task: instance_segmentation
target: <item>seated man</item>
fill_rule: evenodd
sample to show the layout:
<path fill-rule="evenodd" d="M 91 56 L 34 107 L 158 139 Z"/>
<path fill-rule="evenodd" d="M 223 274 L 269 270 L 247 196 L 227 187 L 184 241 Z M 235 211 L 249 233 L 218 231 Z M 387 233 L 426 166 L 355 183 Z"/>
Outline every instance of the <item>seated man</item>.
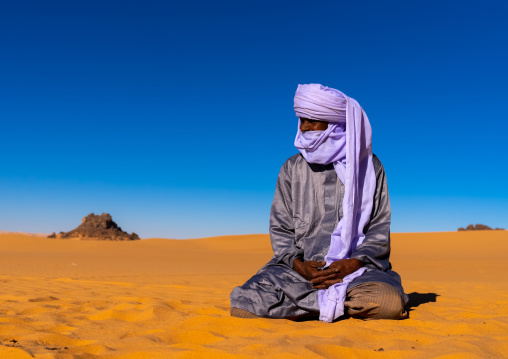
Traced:
<path fill-rule="evenodd" d="M 294 144 L 300 152 L 287 160 L 280 171 L 270 215 L 270 235 L 274 257 L 241 287 L 235 287 L 231 294 L 231 316 L 247 318 L 285 318 L 292 319 L 319 315 L 319 320 L 332 322 L 347 312 L 351 317 L 366 319 L 400 319 L 408 316 L 403 307 L 407 300 L 402 287 L 400 276 L 392 270 L 389 260 L 390 250 L 390 226 L 391 212 L 385 174 L 382 164 L 371 150 L 371 127 L 365 112 L 356 101 L 337 90 L 317 84 L 299 85 L 294 100 L 294 108 L 300 124 Z"/>

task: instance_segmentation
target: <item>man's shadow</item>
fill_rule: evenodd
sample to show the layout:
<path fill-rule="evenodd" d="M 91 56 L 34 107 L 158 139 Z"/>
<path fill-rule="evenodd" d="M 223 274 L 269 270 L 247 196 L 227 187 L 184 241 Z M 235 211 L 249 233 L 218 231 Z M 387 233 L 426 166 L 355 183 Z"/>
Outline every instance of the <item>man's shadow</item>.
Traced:
<path fill-rule="evenodd" d="M 436 302 L 439 295 L 435 293 L 421 293 L 413 292 L 408 294 L 409 300 L 407 304 L 405 306 L 405 310 L 409 312 L 410 312 L 415 308 L 423 304 L 434 302 Z"/>

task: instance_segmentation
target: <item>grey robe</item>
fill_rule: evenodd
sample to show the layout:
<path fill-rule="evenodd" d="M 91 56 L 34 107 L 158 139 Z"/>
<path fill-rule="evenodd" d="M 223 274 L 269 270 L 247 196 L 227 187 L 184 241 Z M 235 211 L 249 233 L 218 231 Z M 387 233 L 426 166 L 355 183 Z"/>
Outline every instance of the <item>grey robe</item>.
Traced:
<path fill-rule="evenodd" d="M 235 287 L 230 296 L 232 307 L 243 309 L 262 317 L 285 318 L 319 312 L 317 292 L 307 280 L 292 269 L 294 259 L 323 261 L 328 251 L 332 233 L 343 215 L 342 204 L 345 187 L 339 179 L 332 165 L 308 164 L 300 153 L 289 158 L 282 167 L 278 177 L 270 218 L 270 236 L 274 257 L 241 287 Z M 363 262 L 367 268 L 366 272 L 349 284 L 348 289 L 367 282 L 382 282 L 394 286 L 401 294 L 403 301 L 407 303 L 407 297 L 404 293 L 399 275 L 392 270 L 389 260 L 390 250 L 390 229 L 391 211 L 385 173 L 382 164 L 375 155 L 373 160 L 376 176 L 376 188 L 371 219 L 364 229 L 365 237 L 364 242 L 355 249 L 351 256 Z"/>

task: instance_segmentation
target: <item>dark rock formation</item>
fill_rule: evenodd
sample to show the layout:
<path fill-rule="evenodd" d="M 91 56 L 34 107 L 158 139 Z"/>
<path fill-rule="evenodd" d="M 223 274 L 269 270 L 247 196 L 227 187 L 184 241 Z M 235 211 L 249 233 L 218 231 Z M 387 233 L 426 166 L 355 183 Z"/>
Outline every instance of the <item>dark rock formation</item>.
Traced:
<path fill-rule="evenodd" d="M 462 227 L 458 228 L 458 231 L 467 231 L 484 230 L 493 230 L 491 227 L 481 224 L 477 224 L 475 225 L 471 224 L 464 228 Z M 502 228 L 495 228 L 494 230 L 505 230 Z"/>
<path fill-rule="evenodd" d="M 112 219 L 111 214 L 103 213 L 100 215 L 96 215 L 92 213 L 82 219 L 82 223 L 76 228 L 68 232 L 61 232 L 58 234 L 54 233 L 48 236 L 48 238 L 60 238 L 64 239 L 69 238 L 74 238 L 86 240 L 88 239 L 107 240 L 138 240 L 139 238 L 136 233 L 129 234 L 121 229 Z"/>

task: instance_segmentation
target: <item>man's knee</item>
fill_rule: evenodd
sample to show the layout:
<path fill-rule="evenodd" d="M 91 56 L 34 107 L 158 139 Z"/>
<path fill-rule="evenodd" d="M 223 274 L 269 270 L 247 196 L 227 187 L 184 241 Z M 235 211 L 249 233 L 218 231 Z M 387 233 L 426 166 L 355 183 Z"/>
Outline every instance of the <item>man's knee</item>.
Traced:
<path fill-rule="evenodd" d="M 348 308 L 348 312 L 352 317 L 362 319 L 402 319 L 408 316 L 405 312 L 401 295 L 396 288 L 388 284 L 380 282 L 371 282 L 352 288 L 348 292 L 348 296 L 344 305 Z"/>

